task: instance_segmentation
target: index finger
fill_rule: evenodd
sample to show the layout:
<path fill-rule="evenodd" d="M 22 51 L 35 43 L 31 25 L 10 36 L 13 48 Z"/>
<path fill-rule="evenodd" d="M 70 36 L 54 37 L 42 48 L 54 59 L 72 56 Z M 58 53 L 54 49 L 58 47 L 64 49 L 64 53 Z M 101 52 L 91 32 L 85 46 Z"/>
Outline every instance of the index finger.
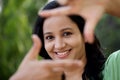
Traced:
<path fill-rule="evenodd" d="M 44 64 L 48 66 L 46 67 L 51 67 L 49 68 L 54 67 L 60 67 L 64 68 L 75 65 L 78 66 L 82 65 L 83 64 L 81 60 L 42 60 L 44 61 L 40 61 L 40 65 Z"/>

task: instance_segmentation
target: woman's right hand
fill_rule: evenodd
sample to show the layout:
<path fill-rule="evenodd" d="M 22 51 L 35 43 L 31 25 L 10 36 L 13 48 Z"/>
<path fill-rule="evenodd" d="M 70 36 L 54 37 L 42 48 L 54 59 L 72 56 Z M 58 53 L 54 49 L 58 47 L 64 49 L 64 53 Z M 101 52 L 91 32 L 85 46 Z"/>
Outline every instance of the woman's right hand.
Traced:
<path fill-rule="evenodd" d="M 55 62 L 51 60 L 43 60 L 39 61 L 37 58 L 42 45 L 40 40 L 37 35 L 33 35 L 32 37 L 33 41 L 33 45 L 32 47 L 23 60 L 17 71 L 10 79 L 11 80 L 61 80 L 61 76 L 63 73 L 63 71 L 61 67 L 60 68 L 61 64 L 59 64 L 59 61 L 57 61 Z"/>
<path fill-rule="evenodd" d="M 40 40 L 37 35 L 33 35 L 32 37 L 33 41 L 33 45 L 32 47 L 23 60 L 20 65 L 18 69 L 14 75 L 9 79 L 12 80 L 62 80 L 62 76 L 64 72 L 65 75 L 67 80 L 76 80 L 74 79 L 78 80 L 82 77 L 80 76 L 79 77 L 76 75 L 81 75 L 83 73 L 82 69 L 83 71 L 84 66 L 81 61 L 77 60 L 79 61 L 69 60 L 40 60 L 40 61 L 36 58 L 39 56 L 39 52 L 41 48 L 42 45 Z M 74 76 L 75 78 L 75 79 L 73 78 Z"/>

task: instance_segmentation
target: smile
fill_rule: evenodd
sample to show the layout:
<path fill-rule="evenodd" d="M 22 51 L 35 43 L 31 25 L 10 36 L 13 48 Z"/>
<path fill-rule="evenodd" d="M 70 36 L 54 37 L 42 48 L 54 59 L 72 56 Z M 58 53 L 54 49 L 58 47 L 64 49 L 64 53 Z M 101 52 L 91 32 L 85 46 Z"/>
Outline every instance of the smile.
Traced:
<path fill-rule="evenodd" d="M 71 49 L 69 50 L 67 50 L 63 52 L 55 52 L 57 55 L 56 56 L 61 59 L 65 59 L 70 53 Z"/>

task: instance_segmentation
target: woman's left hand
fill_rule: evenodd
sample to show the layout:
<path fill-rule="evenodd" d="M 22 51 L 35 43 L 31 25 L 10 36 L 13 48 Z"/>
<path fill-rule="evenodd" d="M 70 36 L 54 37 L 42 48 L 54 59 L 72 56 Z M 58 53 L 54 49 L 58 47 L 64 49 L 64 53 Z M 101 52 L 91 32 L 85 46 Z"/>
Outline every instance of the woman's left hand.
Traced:
<path fill-rule="evenodd" d="M 62 7 L 50 10 L 48 10 L 40 11 L 39 14 L 40 15 L 44 17 L 47 17 L 57 15 L 67 15 L 76 14 L 82 16 L 86 21 L 85 27 L 84 30 L 84 35 L 85 41 L 89 43 L 93 43 L 94 41 L 94 31 L 97 24 L 100 20 L 103 15 L 106 11 L 106 7 L 109 1 L 110 2 L 109 0 L 108 0 L 55 0 L 58 1 L 61 5 L 65 5 Z"/>

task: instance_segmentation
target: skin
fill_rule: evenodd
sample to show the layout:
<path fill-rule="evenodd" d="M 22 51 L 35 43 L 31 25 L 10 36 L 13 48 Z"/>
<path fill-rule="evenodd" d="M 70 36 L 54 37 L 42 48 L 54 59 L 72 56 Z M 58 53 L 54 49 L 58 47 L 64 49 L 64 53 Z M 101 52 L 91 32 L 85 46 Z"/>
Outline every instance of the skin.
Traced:
<path fill-rule="evenodd" d="M 83 38 L 79 30 L 79 29 L 75 23 L 67 17 L 65 16 L 54 16 L 56 17 L 51 17 L 46 20 L 45 21 L 43 29 L 44 35 L 45 48 L 48 53 L 52 59 L 55 59 L 53 60 L 58 59 L 81 59 L 84 55 L 85 57 L 86 52 L 85 54 L 85 46 Z"/>
<path fill-rule="evenodd" d="M 61 68 L 63 64 L 62 64 L 58 61 L 55 62 L 47 60 L 46 61 L 44 60 L 39 61 L 37 58 L 39 54 L 39 49 L 40 51 L 42 44 L 41 46 L 41 42 L 38 36 L 36 35 L 32 35 L 33 42 L 33 46 L 32 47 L 27 54 L 21 63 L 17 71 L 11 76 L 9 80 L 61 80 L 61 76 L 59 76 L 63 74 L 63 69 Z"/>
<path fill-rule="evenodd" d="M 100 20 L 102 18 L 103 14 L 107 13 L 112 15 L 120 17 L 120 9 L 119 11 L 120 4 L 120 0 L 55 0 L 57 1 L 62 5 L 64 5 L 64 7 L 50 10 L 40 11 L 39 10 L 39 15 L 45 17 L 47 17 L 57 15 L 64 15 L 77 14 L 83 17 L 84 19 L 85 17 L 86 22 L 84 30 L 84 36 L 85 42 L 92 43 L 93 43 L 94 39 L 94 31 L 97 24 Z"/>
<path fill-rule="evenodd" d="M 32 47 L 26 55 L 18 69 L 15 74 L 10 77 L 10 80 L 46 80 L 61 80 L 61 74 L 64 72 L 62 71 L 66 72 L 66 80 L 80 80 L 80 79 L 84 70 L 84 65 L 85 65 L 83 61 L 82 60 L 78 61 L 65 60 L 61 61 L 63 60 L 47 61 L 45 60 L 39 61 L 37 58 L 42 45 L 41 46 L 41 42 L 37 35 L 32 35 L 33 42 L 33 46 Z M 84 37 L 86 42 L 92 43 L 94 40 L 94 30 L 96 26 L 96 25 L 104 13 L 108 13 L 112 15 L 120 17 L 120 9 L 119 11 L 120 4 L 120 0 L 56 0 L 61 4 L 66 6 L 62 7 L 64 8 L 54 9 L 50 11 L 45 11 L 39 12 L 39 15 L 46 17 L 56 15 L 63 15 L 77 14 L 83 16 L 86 20 L 86 24 L 84 32 Z M 56 75 L 51 75 L 55 73 L 53 72 L 56 72 Z M 76 73 L 80 73 L 81 75 L 77 75 Z M 43 74 L 43 72 L 45 73 L 47 74 Z M 32 73 L 33 75 L 30 74 Z M 92 14 L 94 15 L 91 15 Z M 73 72 L 74 71 L 76 72 Z"/>
<path fill-rule="evenodd" d="M 42 46 L 41 42 L 38 36 L 34 34 L 35 35 L 32 35 L 33 42 L 33 46 L 32 47 L 26 55 L 22 62 L 21 63 L 17 71 L 11 76 L 9 80 L 61 80 L 61 77 L 63 73 L 66 75 L 66 80 L 82 80 L 82 75 L 84 71 L 84 67 L 85 67 L 87 61 L 86 60 L 85 52 L 84 47 L 84 41 L 82 37 L 78 28 L 75 23 L 72 22 L 69 18 L 64 16 L 59 16 L 61 17 L 52 17 L 47 19 L 44 24 L 44 34 L 45 38 L 48 34 L 46 36 L 46 33 L 51 32 L 53 37 L 55 37 L 55 42 L 54 40 L 52 41 L 46 40 L 46 37 L 45 40 L 45 47 L 48 53 L 54 60 L 40 60 L 40 62 L 37 58 L 39 54 L 39 52 Z M 69 52 L 71 53 L 63 58 L 59 57 L 55 57 L 54 50 L 57 51 L 55 50 L 62 52 L 66 49 L 73 49 Z M 71 26 L 69 27 L 75 31 L 72 32 L 75 34 L 68 36 L 62 34 L 65 32 L 61 32 L 61 29 L 65 29 L 63 28 L 68 27 Z M 53 20 L 54 18 L 56 22 L 54 22 L 54 24 L 49 25 Z M 65 23 L 70 23 L 67 25 L 63 24 Z M 63 23 L 63 19 L 64 17 L 65 21 Z M 54 27 L 55 29 L 50 29 Z M 71 44 L 67 43 L 70 42 L 71 42 Z M 82 45 L 77 45 L 79 44 L 78 43 L 81 44 Z M 77 39 L 75 39 L 76 37 L 77 35 Z M 73 42 L 72 40 L 76 40 Z M 60 26 L 55 26 L 58 25 Z M 60 45 L 59 43 L 60 40 Z M 72 31 L 71 29 L 70 31 Z M 67 38 L 71 38 L 69 39 Z M 50 45 L 49 43 L 50 41 Z M 75 42 L 79 42 L 77 43 Z M 62 51 L 60 50 L 64 50 Z M 74 26 L 74 29 L 73 28 Z M 66 30 L 65 31 L 66 33 Z M 56 35 L 53 35 L 54 34 Z M 74 59 L 76 60 L 73 60 Z"/>
<path fill-rule="evenodd" d="M 77 25 L 69 18 L 65 16 L 53 16 L 45 20 L 44 24 L 43 29 L 44 36 L 45 48 L 49 55 L 53 60 L 64 60 L 69 59 L 78 60 L 82 60 L 84 64 L 85 65 L 86 65 L 86 61 L 85 44 L 83 38 L 81 34 Z M 76 79 L 80 80 L 82 77 L 81 71 L 82 73 L 84 70 L 82 72 L 81 69 L 72 69 L 68 67 L 65 68 L 68 68 L 64 70 L 65 75 L 66 73 L 67 79 L 68 80 L 78 80 Z"/>

